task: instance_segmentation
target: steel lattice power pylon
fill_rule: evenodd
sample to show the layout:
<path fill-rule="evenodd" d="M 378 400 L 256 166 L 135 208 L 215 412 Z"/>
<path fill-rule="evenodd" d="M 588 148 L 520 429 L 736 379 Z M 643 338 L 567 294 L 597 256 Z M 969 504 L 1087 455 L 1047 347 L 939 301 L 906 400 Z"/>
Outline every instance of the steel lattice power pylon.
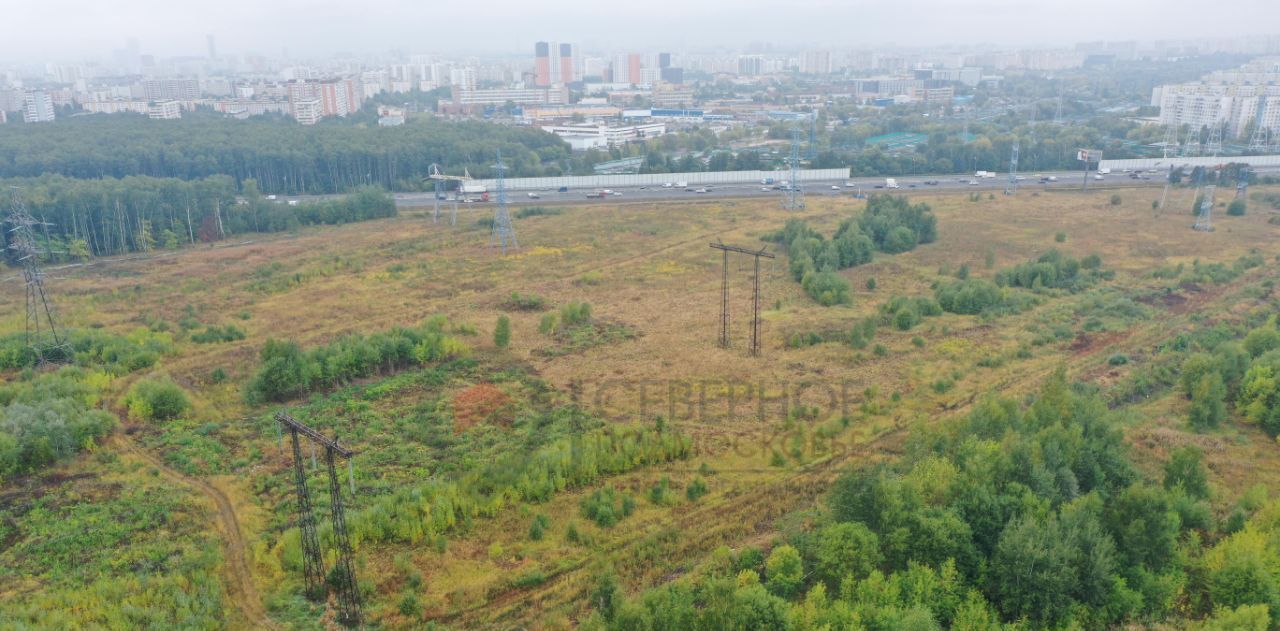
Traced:
<path fill-rule="evenodd" d="M 10 239 L 9 248 L 14 251 L 17 259 L 22 266 L 26 298 L 26 342 L 35 354 L 38 364 L 64 362 L 70 355 L 68 342 L 59 331 L 51 304 L 44 283 L 44 274 L 38 261 L 43 250 L 37 244 L 33 227 L 44 224 L 35 220 L 27 211 L 19 187 L 11 187 L 11 210 L 6 222 L 9 228 Z"/>
<path fill-rule="evenodd" d="M 456 225 L 458 197 L 461 192 L 462 183 L 471 179 L 471 178 L 464 168 L 464 176 L 452 176 L 444 174 L 438 164 L 430 165 L 428 178 L 434 181 L 434 205 L 433 222 L 439 222 L 440 206 L 441 198 L 445 196 L 445 181 L 456 181 L 459 187 L 451 201 L 451 225 Z"/>
<path fill-rule="evenodd" d="M 1203 195 L 1199 211 L 1193 229 L 1198 231 L 1209 232 L 1214 230 L 1212 225 L 1211 218 L 1212 210 L 1214 203 L 1214 196 L 1217 185 L 1209 185 L 1204 187 Z"/>
<path fill-rule="evenodd" d="M 1179 142 L 1179 131 L 1178 126 L 1174 124 L 1170 124 L 1165 127 L 1162 145 L 1163 156 L 1165 159 L 1178 156 Z"/>
<path fill-rule="evenodd" d="M 711 243 L 710 247 L 722 251 L 722 281 L 721 304 L 721 321 L 719 342 L 720 346 L 727 348 L 731 345 L 729 326 L 730 321 L 729 310 L 728 285 L 728 252 L 735 252 L 749 255 L 754 258 L 754 269 L 752 299 L 752 306 L 753 314 L 751 326 L 751 338 L 750 355 L 758 356 L 760 348 L 760 306 L 761 302 L 760 281 L 760 257 L 775 259 L 773 254 L 768 253 L 765 249 L 754 250 L 718 243 Z"/>
<path fill-rule="evenodd" d="M 302 540 L 307 597 L 313 600 L 322 600 L 327 593 L 322 554 L 315 528 L 315 517 L 303 463 L 300 437 L 304 436 L 325 449 L 325 462 L 328 472 L 332 529 L 337 553 L 336 565 L 329 581 L 337 592 L 338 622 L 349 627 L 359 626 L 361 619 L 361 601 L 352 559 L 353 553 L 345 521 L 345 513 L 337 471 L 337 457 L 347 458 L 349 478 L 354 496 L 354 481 L 351 459 L 356 453 L 340 445 L 336 437 L 331 439 L 284 412 L 278 412 L 275 416 L 278 427 L 282 426 L 289 432 L 293 455 L 296 493 L 298 502 L 300 536 Z"/>
<path fill-rule="evenodd" d="M 1007 195 L 1015 195 L 1017 188 L 1017 171 L 1020 148 L 1020 144 L 1019 139 L 1015 137 L 1011 150 L 1011 158 L 1010 163 L 1009 178 L 1007 186 L 1004 192 Z"/>
<path fill-rule="evenodd" d="M 1199 154 L 1201 145 L 1200 136 L 1200 128 L 1189 124 L 1185 138 L 1180 149 L 1180 157 L 1191 157 Z"/>
<path fill-rule="evenodd" d="M 1260 94 L 1256 97 L 1259 101 L 1255 111 L 1254 122 L 1254 128 L 1250 138 L 1248 149 L 1251 151 L 1266 152 L 1270 147 L 1270 142 L 1269 137 L 1270 129 L 1264 124 L 1267 102 L 1267 98 L 1264 94 Z"/>
<path fill-rule="evenodd" d="M 805 208 L 804 196 L 798 180 L 799 176 L 799 149 L 801 134 L 800 128 L 793 128 L 791 133 L 792 139 L 790 160 L 790 179 L 784 191 L 783 208 L 787 210 L 801 210 Z"/>
<path fill-rule="evenodd" d="M 1215 122 L 1210 128 L 1208 139 L 1203 152 L 1210 157 L 1216 157 L 1223 151 L 1223 128 L 1226 122 Z"/>
<path fill-rule="evenodd" d="M 505 168 L 499 151 L 497 155 L 496 172 L 496 186 L 497 206 L 494 219 L 489 246 L 499 245 L 503 254 L 507 252 L 508 247 L 514 249 L 519 247 L 507 204 L 505 185 Z"/>

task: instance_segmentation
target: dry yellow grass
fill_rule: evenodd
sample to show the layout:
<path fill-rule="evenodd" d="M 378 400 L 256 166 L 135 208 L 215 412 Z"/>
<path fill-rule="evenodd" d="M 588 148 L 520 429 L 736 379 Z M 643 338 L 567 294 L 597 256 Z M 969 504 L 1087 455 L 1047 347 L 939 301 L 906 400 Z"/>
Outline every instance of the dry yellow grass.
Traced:
<path fill-rule="evenodd" d="M 913 195 L 932 205 L 940 221 L 938 242 L 843 272 L 855 287 L 853 305 L 826 309 L 813 303 L 790 278 L 784 255 L 762 266 L 763 353 L 752 359 L 745 352 L 750 303 L 750 258 L 730 258 L 734 348 L 718 349 L 720 258 L 707 244 L 717 240 L 752 247 L 791 216 L 802 216 L 826 234 L 863 203 L 845 199 L 811 198 L 809 210 L 792 214 L 766 199 L 569 206 L 560 214 L 516 221 L 522 250 L 504 258 L 486 249 L 487 232 L 470 224 L 481 213 L 463 213 L 458 227 L 432 224 L 420 214 L 335 228 L 311 228 L 293 236 L 257 236 L 252 243 L 190 250 L 161 259 L 101 263 L 57 272 L 49 285 L 68 324 L 126 330 L 152 317 L 175 322 L 188 304 L 208 324 L 236 323 L 249 334 L 244 341 L 206 346 L 186 344 L 162 367 L 197 394 L 203 414 L 226 419 L 249 415 L 236 386 L 251 375 L 261 343 L 273 335 L 313 345 L 344 334 L 414 324 L 437 312 L 477 326 L 483 353 L 502 301 L 513 291 L 536 294 L 555 305 L 586 299 L 598 317 L 632 326 L 638 337 L 554 358 L 536 352 L 552 343 L 537 331 L 539 313 L 513 313 L 511 354 L 561 390 L 580 385 L 588 403 L 607 386 L 602 413 L 629 420 L 671 412 L 663 397 L 670 382 L 706 385 L 706 413 L 690 412 L 683 396 L 672 420 L 697 438 L 700 453 L 688 462 L 628 474 L 610 482 L 641 494 L 663 475 L 683 488 L 703 460 L 717 471 L 711 494 L 698 503 L 643 509 L 606 533 L 576 517 L 581 493 L 565 493 L 536 510 L 554 516 L 555 526 L 544 542 L 525 541 L 529 514 L 513 509 L 477 527 L 445 553 L 389 547 L 365 552 L 373 569 L 388 567 L 394 555 L 407 552 L 426 575 L 424 604 L 429 614 L 466 627 L 573 619 L 593 561 L 605 556 L 617 563 L 656 548 L 665 559 L 694 560 L 720 544 L 736 546 L 765 537 L 778 516 L 811 504 L 843 465 L 891 456 L 912 424 L 950 418 L 986 392 L 1026 393 L 1062 363 L 1074 375 L 1106 385 L 1123 375 L 1105 360 L 1118 351 L 1140 355 L 1201 316 L 1222 317 L 1243 300 L 1238 289 L 1272 272 L 1266 265 L 1228 286 L 1182 292 L 1184 302 L 1154 305 L 1156 318 L 1060 344 L 1033 348 L 1032 357 L 985 369 L 974 368 L 978 359 L 1028 346 L 1044 314 L 1070 298 L 1055 298 L 1031 311 L 985 323 L 974 317 L 943 315 L 904 333 L 882 327 L 875 340 L 889 350 L 885 358 L 834 343 L 789 350 L 783 341 L 793 331 L 845 330 L 893 295 L 927 295 L 941 268 L 967 264 L 975 276 L 990 276 L 983 261 L 991 250 L 998 270 L 1056 248 L 1077 257 L 1096 252 L 1118 276 L 1108 284 L 1132 292 L 1162 286 L 1148 272 L 1179 261 L 1230 262 L 1254 248 L 1273 261 L 1280 229 L 1262 212 L 1218 219 L 1216 233 L 1193 233 L 1189 213 L 1151 210 L 1152 191 L 1125 190 L 1121 206 L 1111 206 L 1107 194 L 1045 193 L 969 201 L 962 195 Z M 786 420 L 779 401 L 770 401 L 763 424 L 742 400 L 748 384 L 763 384 L 771 396 L 810 382 L 846 389 L 855 422 L 834 452 L 811 453 L 805 464 L 771 468 L 771 452 L 791 448 L 778 438 Z M 1207 452 L 1220 484 L 1235 488 L 1248 477 L 1241 462 L 1255 463 L 1270 481 L 1280 477 L 1280 453 L 1246 428 L 1247 441 L 1215 437 Z M 1133 429 L 1132 443 L 1149 463 L 1158 462 L 1168 445 L 1188 440 L 1175 399 L 1144 407 L 1151 420 Z M 549 574 L 545 584 L 522 590 L 504 589 L 505 580 L 535 567 Z M 643 567 L 627 568 L 622 575 L 631 590 L 671 578 Z M 598 539 L 598 547 L 565 545 L 561 533 L 570 520 Z M 835 412 L 824 389 L 811 387 L 798 402 L 823 408 L 818 424 Z M 233 384 L 212 385 L 208 377 L 218 367 L 231 374 Z M 4 313 L 22 313 L 11 291 L 0 298 Z M 858 413 L 864 401 L 884 405 L 884 414 Z M 249 523 L 251 542 L 265 525 L 260 515 Z M 380 587 L 397 590 L 399 580 L 387 571 Z M 945 393 L 929 389 L 939 379 L 955 380 Z M 510 554 L 491 559 L 488 550 L 496 541 Z M 8 330 L 21 325 L 14 315 L 1 323 Z M 388 612 L 388 625 L 411 623 Z M 873 276 L 879 287 L 867 292 L 864 281 Z M 730 416 L 729 388 L 739 400 Z"/>

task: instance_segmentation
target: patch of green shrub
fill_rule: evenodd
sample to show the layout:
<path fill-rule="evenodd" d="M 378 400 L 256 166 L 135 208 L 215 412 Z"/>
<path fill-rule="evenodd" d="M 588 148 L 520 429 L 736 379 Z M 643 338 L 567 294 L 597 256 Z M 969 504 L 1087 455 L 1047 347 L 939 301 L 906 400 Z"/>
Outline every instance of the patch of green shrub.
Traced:
<path fill-rule="evenodd" d="M 167 421 L 181 416 L 190 409 L 190 400 L 185 390 L 166 377 L 157 377 L 140 380 L 133 385 L 124 399 L 131 418 L 150 421 Z"/>

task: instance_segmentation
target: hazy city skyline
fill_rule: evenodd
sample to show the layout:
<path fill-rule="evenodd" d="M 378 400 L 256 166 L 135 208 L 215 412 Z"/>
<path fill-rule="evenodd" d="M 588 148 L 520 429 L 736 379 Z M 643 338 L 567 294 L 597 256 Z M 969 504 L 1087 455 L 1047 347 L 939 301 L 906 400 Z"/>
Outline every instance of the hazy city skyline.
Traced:
<path fill-rule="evenodd" d="M 964 45 L 1027 46 L 1066 46 L 1074 42 L 1107 39 L 1143 41 L 1235 37 L 1266 34 L 1280 16 L 1280 5 L 1266 0 L 1231 0 L 1215 3 L 1208 17 L 1203 4 L 1186 0 L 1126 2 L 1095 0 L 1030 5 L 1012 0 L 953 3 L 940 0 L 907 0 L 895 2 L 804 0 L 783 5 L 759 0 L 739 0 L 731 4 L 658 0 L 634 8 L 577 0 L 553 3 L 492 2 L 481 12 L 476 5 L 428 5 L 398 1 L 359 4 L 289 0 L 264 3 L 235 0 L 214 4 L 159 3 L 147 0 L 121 0 L 108 4 L 71 0 L 18 4 L 6 13 L 11 26 L 0 44 L 0 61 L 23 63 L 104 58 L 133 38 L 142 52 L 162 56 L 207 55 L 206 35 L 214 35 L 220 54 L 323 56 L 341 52 L 373 54 L 389 51 L 524 54 L 536 40 L 576 41 L 589 48 L 685 49 L 740 48 L 763 42 L 780 48 L 831 47 L 847 48 Z"/>

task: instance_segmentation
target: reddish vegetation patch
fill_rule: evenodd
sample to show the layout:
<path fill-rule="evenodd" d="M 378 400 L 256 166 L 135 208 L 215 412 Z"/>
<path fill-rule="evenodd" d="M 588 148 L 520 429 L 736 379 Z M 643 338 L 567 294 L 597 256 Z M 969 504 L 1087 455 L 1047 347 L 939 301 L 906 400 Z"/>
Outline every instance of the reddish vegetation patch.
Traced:
<path fill-rule="evenodd" d="M 467 388 L 458 393 L 453 400 L 455 431 L 462 432 L 480 423 L 488 422 L 505 426 L 510 425 L 513 419 L 510 397 L 495 386 L 488 383 L 481 383 Z"/>
<path fill-rule="evenodd" d="M 1078 355 L 1090 354 L 1094 352 L 1114 345 L 1126 337 L 1126 331 L 1116 331 L 1110 333 L 1092 336 L 1084 333 L 1079 334 L 1078 336 L 1069 347 L 1073 354 Z"/>

